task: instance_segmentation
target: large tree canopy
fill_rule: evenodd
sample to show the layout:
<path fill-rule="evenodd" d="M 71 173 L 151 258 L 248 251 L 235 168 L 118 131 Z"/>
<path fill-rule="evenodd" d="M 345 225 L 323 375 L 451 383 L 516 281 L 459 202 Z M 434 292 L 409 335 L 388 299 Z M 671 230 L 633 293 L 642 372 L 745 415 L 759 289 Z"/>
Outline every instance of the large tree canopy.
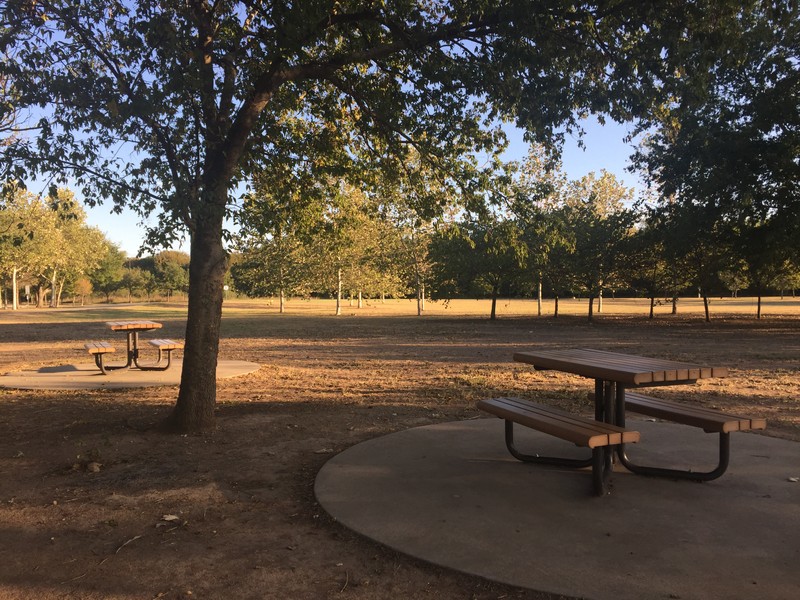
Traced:
<path fill-rule="evenodd" d="M 762 2 L 756 10 L 743 12 L 737 16 L 737 31 L 706 71 L 682 70 L 682 78 L 702 83 L 693 87 L 699 92 L 679 98 L 667 98 L 661 109 L 653 113 L 657 120 L 648 124 L 655 126 L 638 155 L 638 166 L 645 168 L 665 198 L 703 205 L 728 217 L 761 220 L 780 212 L 784 223 L 800 226 L 800 50 L 800 6 L 796 1 Z"/>
<path fill-rule="evenodd" d="M 202 430 L 214 426 L 215 378 L 226 256 L 223 245 L 223 223 L 234 206 L 235 192 L 253 170 L 276 170 L 308 187 L 355 173 L 366 183 L 378 169 L 387 178 L 398 174 L 411 147 L 427 162 L 467 190 L 484 182 L 471 162 L 457 159 L 493 146 L 503 138 L 494 127 L 500 119 L 513 119 L 537 141 L 551 142 L 590 111 L 621 120 L 643 115 L 657 98 L 681 96 L 684 80 L 676 76 L 689 60 L 701 71 L 735 32 L 737 14 L 748 10 L 749 2 L 667 0 L 659 3 L 618 0 L 567 3 L 559 0 L 306 0 L 302 2 L 207 0 L 72 1 L 46 0 L 8 0 L 2 19 L 2 77 L 14 83 L 14 108 L 34 107 L 42 115 L 36 131 L 1 149 L 8 176 L 23 179 L 42 172 L 76 182 L 90 203 L 105 198 L 147 214 L 162 214 L 151 240 L 165 242 L 188 233 L 191 243 L 189 307 L 181 388 L 172 422 L 180 430 Z"/>

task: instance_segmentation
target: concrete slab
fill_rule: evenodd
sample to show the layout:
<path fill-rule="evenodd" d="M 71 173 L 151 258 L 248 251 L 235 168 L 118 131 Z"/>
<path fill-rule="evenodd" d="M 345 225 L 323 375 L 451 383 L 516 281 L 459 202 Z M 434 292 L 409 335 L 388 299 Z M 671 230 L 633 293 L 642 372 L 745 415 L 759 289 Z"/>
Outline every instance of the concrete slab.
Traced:
<path fill-rule="evenodd" d="M 789 480 L 800 476 L 800 444 L 753 434 L 733 433 L 731 462 L 728 472 L 716 481 L 704 483 L 640 477 L 623 470 L 614 473 L 612 494 L 601 498 L 591 496 L 591 473 L 519 463 L 506 452 L 501 419 L 481 419 L 411 429 L 361 443 L 332 458 L 318 474 L 314 491 L 323 508 L 344 525 L 382 544 L 432 563 L 517 586 L 564 595 L 599 600 L 771 598 L 788 600 L 800 597 L 800 483 Z M 700 456 L 695 467 L 714 466 L 718 436 L 676 424 L 631 421 L 642 434 L 642 443 L 629 447 L 629 455 L 637 462 L 684 468 L 686 455 Z M 518 427 L 517 444 L 523 451 L 576 456 L 583 450 L 542 434 Z"/>
<path fill-rule="evenodd" d="M 136 369 L 122 369 L 113 371 L 104 376 L 94 363 L 73 364 L 45 367 L 39 369 L 12 372 L 0 378 L 0 387 L 19 389 L 112 389 L 160 386 L 179 386 L 182 367 L 182 359 L 173 359 L 172 364 L 167 371 L 143 371 Z M 219 360 L 217 367 L 217 378 L 222 379 L 239 376 L 256 371 L 261 365 L 247 361 Z"/>

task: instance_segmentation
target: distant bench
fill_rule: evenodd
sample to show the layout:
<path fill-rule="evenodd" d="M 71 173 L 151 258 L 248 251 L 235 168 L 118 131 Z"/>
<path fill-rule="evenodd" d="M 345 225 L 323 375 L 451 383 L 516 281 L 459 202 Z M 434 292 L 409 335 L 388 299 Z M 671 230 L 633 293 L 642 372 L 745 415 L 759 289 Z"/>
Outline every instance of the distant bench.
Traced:
<path fill-rule="evenodd" d="M 718 478 L 726 471 L 729 462 L 730 448 L 730 433 L 737 431 L 760 430 L 766 428 L 766 420 L 761 418 L 743 417 L 729 414 L 695 405 L 689 405 L 647 396 L 642 394 L 625 390 L 625 407 L 627 411 L 643 414 L 651 417 L 670 421 L 703 429 L 707 433 L 719 433 L 719 462 L 716 468 L 708 472 L 688 471 L 641 466 L 630 462 L 623 454 L 622 462 L 625 467 L 636 473 L 648 475 L 669 475 L 701 481 L 707 481 Z"/>
<path fill-rule="evenodd" d="M 624 443 L 634 443 L 639 441 L 640 436 L 639 432 L 628 430 L 624 428 L 576 415 L 548 406 L 517 398 L 495 398 L 482 400 L 477 403 L 478 408 L 505 420 L 505 435 L 506 445 L 511 455 L 521 461 L 575 468 L 592 467 L 594 493 L 604 495 L 607 491 L 611 468 L 611 447 Z M 588 459 L 574 459 L 523 454 L 514 447 L 513 430 L 514 423 L 528 427 L 592 450 L 592 457 Z"/>
<path fill-rule="evenodd" d="M 88 351 L 88 353 L 93 355 L 95 360 L 96 364 L 103 374 L 107 373 L 107 370 L 103 363 L 103 358 L 106 353 L 113 353 L 117 351 L 114 346 L 107 342 L 99 341 L 91 341 L 84 344 L 84 348 Z"/>

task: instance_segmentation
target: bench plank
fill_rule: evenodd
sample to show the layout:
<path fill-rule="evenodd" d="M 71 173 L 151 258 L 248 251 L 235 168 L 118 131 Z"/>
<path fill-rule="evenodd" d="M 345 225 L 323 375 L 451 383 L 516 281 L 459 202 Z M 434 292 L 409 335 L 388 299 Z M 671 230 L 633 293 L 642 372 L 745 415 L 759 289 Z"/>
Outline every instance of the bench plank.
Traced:
<path fill-rule="evenodd" d="M 709 433 L 726 433 L 736 431 L 758 430 L 766 428 L 766 420 L 759 418 L 741 417 L 702 407 L 686 405 L 627 391 L 625 396 L 626 410 L 654 417 L 700 428 Z"/>
<path fill-rule="evenodd" d="M 639 441 L 639 433 L 619 427 L 572 414 L 552 407 L 517 398 L 504 397 L 478 401 L 477 407 L 505 420 L 505 443 L 511 455 L 521 461 L 568 468 L 582 468 L 591 466 L 594 492 L 599 496 L 605 495 L 609 488 L 610 473 L 613 469 L 612 446 Z M 591 449 L 591 458 L 583 459 L 543 456 L 536 454 L 525 454 L 516 449 L 514 442 L 514 424 L 526 426 Z"/>
<path fill-rule="evenodd" d="M 96 341 L 92 341 L 84 344 L 85 349 L 91 354 L 97 354 L 112 353 L 116 351 L 115 347 L 108 342 Z"/>
<path fill-rule="evenodd" d="M 639 432 L 627 430 L 623 428 L 579 416 L 551 407 L 516 398 L 496 398 L 478 401 L 478 408 L 497 416 L 560 438 L 580 446 L 593 448 L 624 443 L 634 443 L 639 441 L 640 436 Z"/>
<path fill-rule="evenodd" d="M 152 340 L 148 340 L 148 343 L 162 350 L 173 350 L 180 349 L 184 348 L 184 344 L 170 339 L 154 339 Z"/>

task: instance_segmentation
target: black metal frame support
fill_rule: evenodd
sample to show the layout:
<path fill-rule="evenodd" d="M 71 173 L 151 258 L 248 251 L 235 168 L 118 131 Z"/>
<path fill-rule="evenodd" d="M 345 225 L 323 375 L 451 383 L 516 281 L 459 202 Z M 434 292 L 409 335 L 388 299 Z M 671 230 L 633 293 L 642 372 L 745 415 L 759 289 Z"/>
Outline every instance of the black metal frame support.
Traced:
<path fill-rule="evenodd" d="M 520 461 L 546 465 L 570 468 L 585 468 L 591 466 L 594 492 L 598 497 L 608 494 L 611 473 L 613 469 L 612 459 L 613 455 L 612 447 L 606 446 L 592 449 L 592 457 L 584 459 L 577 459 L 561 457 L 554 457 L 526 454 L 519 451 L 514 444 L 514 422 L 509 420 L 505 419 L 505 440 L 507 448 L 512 456 Z"/>
<path fill-rule="evenodd" d="M 629 459 L 626 453 L 625 444 L 619 444 L 616 448 L 616 454 L 620 464 L 633 473 L 640 475 L 684 479 L 700 482 L 715 480 L 725 473 L 729 464 L 730 448 L 730 433 L 720 432 L 719 436 L 719 460 L 717 466 L 709 471 L 699 471 L 675 469 L 636 464 Z M 617 383 L 615 396 L 616 404 L 616 426 L 625 427 L 625 389 L 623 385 Z"/>

